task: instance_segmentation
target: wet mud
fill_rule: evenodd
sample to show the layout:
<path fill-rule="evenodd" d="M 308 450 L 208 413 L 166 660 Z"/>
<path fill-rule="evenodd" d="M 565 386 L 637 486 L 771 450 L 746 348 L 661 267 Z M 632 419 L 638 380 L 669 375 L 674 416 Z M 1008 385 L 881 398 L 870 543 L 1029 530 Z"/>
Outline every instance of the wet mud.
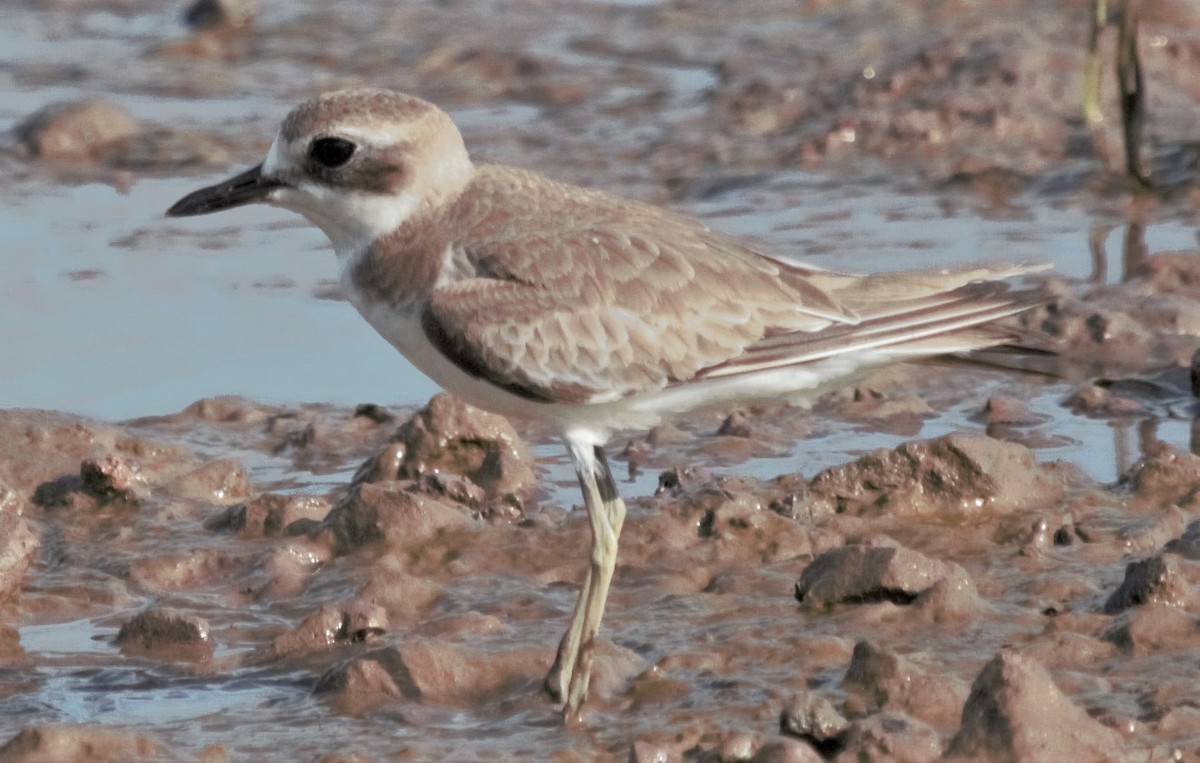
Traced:
<path fill-rule="evenodd" d="M 135 408 L 137 417 L 86 414 L 98 393 L 78 354 L 61 354 L 60 376 L 75 377 L 52 411 L 11 406 L 20 372 L 1 377 L 0 408 L 0 761 L 465 760 L 801 761 L 1200 761 L 1200 291 L 1195 226 L 1200 23 L 1185 3 L 1156 5 L 1141 29 L 1150 118 L 1142 146 L 1152 188 L 1124 175 L 1114 85 L 1105 75 L 1103 123 L 1087 123 L 1079 108 L 1090 3 L 913 3 L 673 2 L 268 4 L 203 2 L 186 11 L 135 0 L 76 8 L 53 2 L 17 3 L 4 64 L 7 194 L 26 206 L 78 188 L 113 187 L 132 205 L 164 205 L 205 174 L 259 161 L 285 108 L 316 90 L 364 82 L 417 92 L 447 107 L 477 155 L 676 207 L 820 265 L 858 270 L 991 258 L 1025 259 L 1053 240 L 1078 239 L 1081 261 L 1039 278 L 1047 303 L 1013 321 L 1026 351 L 877 369 L 802 410 L 782 403 L 704 412 L 614 440 L 609 452 L 630 508 L 583 720 L 566 729 L 542 685 L 586 567 L 589 537 L 572 468 L 552 433 L 533 422 L 505 420 L 407 384 L 371 403 L 282 403 L 211 393 L 174 413 Z M 157 221 L 157 206 L 107 241 L 125 257 L 169 257 L 199 247 L 252 257 L 296 224 L 262 224 L 263 237 Z M 290 310 L 350 310 L 330 282 L 284 275 L 246 290 L 286 321 Z M 362 374 L 344 370 L 333 385 L 317 335 L 289 347 L 331 392 L 353 398 Z M 72 265 L 60 287 L 102 288 L 120 272 L 117 259 Z M 165 387 L 186 374 L 150 353 L 138 357 L 138 375 Z M 5 301 L 32 312 L 39 275 L 0 284 Z M 875 228 L 862 228 L 854 210 L 869 188 L 883 199 Z M 103 332 L 86 342 L 113 353 L 132 338 Z M 976 244 L 994 224 L 1006 224 L 1004 246 Z M 4 332 L 54 346 L 17 321 Z M 87 207 L 64 212 L 71 225 L 90 225 Z M 70 314 L 77 291 L 67 291 L 52 311 Z M 1115 31 L 1101 39 L 1106 63 L 1115 51 Z"/>

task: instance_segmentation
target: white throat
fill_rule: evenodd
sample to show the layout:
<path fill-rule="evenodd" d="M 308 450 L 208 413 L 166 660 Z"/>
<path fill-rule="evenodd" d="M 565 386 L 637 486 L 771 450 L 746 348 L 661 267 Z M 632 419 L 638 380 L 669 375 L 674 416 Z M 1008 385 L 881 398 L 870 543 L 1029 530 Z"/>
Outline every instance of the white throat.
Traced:
<path fill-rule="evenodd" d="M 403 225 L 420 207 L 422 200 L 417 194 L 407 191 L 392 195 L 337 191 L 321 186 L 301 187 L 295 202 L 283 201 L 281 205 L 301 214 L 323 231 L 330 241 L 340 261 L 354 258 L 377 240 L 391 233 Z"/>
<path fill-rule="evenodd" d="M 269 202 L 301 214 L 326 234 L 343 266 L 379 239 L 395 231 L 420 210 L 448 202 L 459 194 L 472 178 L 474 168 L 458 134 L 454 134 L 430 147 L 429 160 L 417 163 L 410 181 L 403 189 L 389 194 L 334 187 L 309 180 L 290 167 L 288 147 L 281 145 L 281 136 L 277 136 L 263 164 L 262 173 L 268 176 L 297 178 L 291 185 L 272 192 L 268 198 Z"/>

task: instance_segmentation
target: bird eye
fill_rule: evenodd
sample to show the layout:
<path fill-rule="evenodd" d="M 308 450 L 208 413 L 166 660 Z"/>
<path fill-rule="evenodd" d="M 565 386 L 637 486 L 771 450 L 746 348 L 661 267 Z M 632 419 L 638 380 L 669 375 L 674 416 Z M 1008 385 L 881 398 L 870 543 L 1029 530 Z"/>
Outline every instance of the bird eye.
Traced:
<path fill-rule="evenodd" d="M 311 144 L 309 154 L 311 159 L 326 168 L 337 168 L 347 163 L 357 148 L 352 141 L 337 137 L 324 137 L 316 140 Z"/>

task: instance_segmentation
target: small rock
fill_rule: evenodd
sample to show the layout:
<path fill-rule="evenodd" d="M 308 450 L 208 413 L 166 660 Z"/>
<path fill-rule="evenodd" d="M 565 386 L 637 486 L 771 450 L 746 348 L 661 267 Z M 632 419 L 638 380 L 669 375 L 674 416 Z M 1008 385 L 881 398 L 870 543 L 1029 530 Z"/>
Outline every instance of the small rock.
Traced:
<path fill-rule="evenodd" d="M 292 537 L 274 546 L 264 555 L 259 557 L 256 578 L 266 577 L 265 583 L 256 584 L 245 580 L 241 581 L 240 588 L 244 593 L 274 599 L 295 596 L 303 592 L 312 579 L 314 573 L 333 557 L 332 551 L 327 544 L 305 537 Z"/>
<path fill-rule="evenodd" d="M 334 540 L 334 546 L 338 553 L 347 553 L 364 545 L 382 540 L 395 549 L 416 547 L 442 533 L 471 526 L 473 522 L 464 510 L 404 489 L 401 482 L 375 484 L 364 483 L 352 488 L 346 497 L 328 513 L 317 535 L 331 533 Z"/>
<path fill-rule="evenodd" d="M 119 141 L 129 139 L 139 132 L 139 124 L 124 109 L 105 101 L 93 99 L 50 105 L 33 114 L 16 128 L 16 137 L 34 157 L 47 160 L 61 161 L 94 159 L 98 151 Z"/>
<path fill-rule="evenodd" d="M 424 475 L 417 481 L 415 487 L 420 492 L 447 499 L 451 502 L 460 504 L 475 509 L 480 509 L 488 498 L 485 492 L 479 485 L 462 475 L 435 473 Z"/>
<path fill-rule="evenodd" d="M 476 409 L 444 393 L 434 396 L 427 405 L 398 429 L 395 439 L 405 445 L 405 451 L 397 475 L 403 479 L 418 479 L 426 474 L 443 473 L 462 475 L 483 488 L 489 498 L 506 494 L 531 495 L 538 485 L 532 456 L 509 422 L 503 417 Z"/>
<path fill-rule="evenodd" d="M 1200 521 L 1193 521 L 1188 524 L 1178 538 L 1174 538 L 1166 543 L 1163 550 L 1193 561 L 1200 560 Z"/>
<path fill-rule="evenodd" d="M 782 733 L 812 742 L 819 748 L 826 751 L 839 744 L 836 740 L 848 726 L 848 722 L 834 707 L 828 699 L 811 691 L 802 691 L 790 697 L 782 712 L 780 722 L 780 729 Z"/>
<path fill-rule="evenodd" d="M 1180 503 L 1192 492 L 1200 481 L 1200 456 L 1177 451 L 1158 441 L 1149 448 L 1147 453 L 1125 476 L 1139 501 L 1152 505 L 1163 505 Z"/>
<path fill-rule="evenodd" d="M 351 480 L 351 484 L 386 482 L 399 479 L 401 468 L 405 461 L 407 449 L 403 443 L 392 442 L 386 445 L 374 455 L 360 465 Z"/>
<path fill-rule="evenodd" d="M 1104 604 L 1103 612 L 1110 615 L 1119 613 L 1128 608 L 1152 602 L 1158 602 L 1175 606 L 1184 606 L 1190 598 L 1190 586 L 1181 574 L 1178 561 L 1174 556 L 1160 554 L 1150 558 L 1127 564 L 1124 580 Z"/>
<path fill-rule="evenodd" d="M 389 625 L 388 614 L 385 608 L 371 601 L 360 599 L 352 599 L 343 609 L 343 624 L 340 632 L 351 642 L 362 642 L 387 632 Z"/>
<path fill-rule="evenodd" d="M 514 428 L 504 417 L 474 408 L 443 392 L 433 396 L 427 405 L 397 429 L 394 441 L 359 469 L 355 479 L 375 481 L 398 480 L 420 480 L 422 476 L 435 474 L 464 476 L 483 489 L 489 499 L 510 493 L 532 497 L 537 485 L 533 458 Z"/>
<path fill-rule="evenodd" d="M 538 679 L 549 666 L 542 651 L 474 652 L 457 645 L 436 641 L 412 640 L 398 647 L 386 647 L 353 658 L 329 671 L 318 680 L 313 692 L 325 695 L 342 711 L 357 714 L 386 701 L 402 697 L 411 700 L 442 704 L 464 702 L 482 702 L 517 684 L 529 684 Z"/>
<path fill-rule="evenodd" d="M 142 557 L 133 562 L 129 570 L 129 580 L 144 591 L 163 592 L 190 589 L 228 580 L 244 567 L 246 559 L 234 556 L 218 548 L 202 548 L 186 553 Z"/>
<path fill-rule="evenodd" d="M 1018 398 L 1002 395 L 996 395 L 989 398 L 985 404 L 982 414 L 983 422 L 990 425 L 1000 424 L 1011 425 L 1032 425 L 1044 422 L 1046 417 L 1035 412 L 1028 402 Z"/>
<path fill-rule="evenodd" d="M 124 654 L 133 654 L 162 659 L 206 660 L 212 657 L 214 649 L 208 622 L 202 618 L 186 614 L 170 608 L 151 608 L 141 612 L 122 626 L 114 642 Z"/>
<path fill-rule="evenodd" d="M 865 701 L 865 711 L 899 710 L 932 723 L 952 723 L 958 719 L 960 710 L 967 696 L 967 688 L 957 681 L 932 677 L 919 670 L 908 660 L 892 652 L 877 647 L 866 641 L 860 641 L 855 646 L 843 684 L 848 691 L 856 693 Z"/>
<path fill-rule="evenodd" d="M 39 539 L 30 526 L 28 521 L 14 511 L 0 509 L 0 606 L 16 597 L 21 588 L 26 573 L 41 544 Z"/>
<path fill-rule="evenodd" d="M 656 496 L 664 494 L 679 495 L 712 482 L 712 474 L 708 470 L 697 467 L 674 467 L 660 473 L 658 480 L 658 485 L 655 491 Z"/>
<path fill-rule="evenodd" d="M 388 423 L 394 420 L 395 416 L 384 407 L 373 403 L 364 403 L 356 406 L 353 415 L 357 418 L 364 418 L 376 424 L 381 424 Z"/>
<path fill-rule="evenodd" d="M 1052 504 L 1062 493 L 1063 485 L 1036 463 L 1030 448 L 1017 444 L 968 434 L 951 434 L 934 440 L 909 442 L 890 451 L 880 450 L 849 464 L 825 470 L 809 482 L 810 500 L 815 505 L 826 504 L 824 512 L 864 514 L 886 513 L 890 516 L 944 512 L 959 514 L 976 512 L 986 507 L 990 511 L 1009 512 Z"/>
<path fill-rule="evenodd" d="M 363 597 L 357 597 L 343 606 L 326 605 L 308 615 L 295 628 L 274 638 L 269 644 L 246 657 L 246 664 L 257 665 L 283 658 L 325 651 L 335 645 L 367 642 L 389 630 L 389 617 L 385 608 Z"/>
<path fill-rule="evenodd" d="M 24 728 L 0 748 L 0 763 L 135 763 L 139 761 L 160 761 L 168 758 L 166 749 L 156 741 L 128 730 L 110 727 L 60 724 Z"/>
<path fill-rule="evenodd" d="M 167 487 L 174 495 L 216 505 L 225 506 L 248 500 L 253 491 L 249 475 L 240 463 L 232 459 L 217 459 L 185 474 L 170 483 Z"/>
<path fill-rule="evenodd" d="M 209 530 L 229 530 L 244 538 L 276 537 L 294 522 L 305 519 L 319 521 L 327 516 L 331 507 L 327 500 L 318 496 L 262 494 L 245 503 L 229 509 L 205 525 Z"/>
<path fill-rule="evenodd" d="M 834 763 L 859 763 L 863 761 L 885 763 L 928 763 L 942 759 L 941 739 L 933 728 L 910 717 L 896 713 L 880 713 L 855 721 L 845 733 L 845 749 L 834 758 Z"/>
<path fill-rule="evenodd" d="M 784 737 L 769 741 L 762 745 L 751 760 L 751 763 L 824 763 L 824 758 L 811 746 L 799 740 Z"/>
<path fill-rule="evenodd" d="M 1032 658 L 1010 650 L 1001 650 L 982 670 L 972 685 L 971 692 L 962 712 L 962 725 L 950 744 L 945 757 L 950 760 L 1075 761 L 1114 761 L 1120 759 L 1124 744 L 1121 735 L 1094 720 L 1064 696 L 1044 668 Z"/>
<path fill-rule="evenodd" d="M 683 754 L 678 745 L 666 741 L 637 739 L 632 743 L 628 763 L 683 763 Z"/>
<path fill-rule="evenodd" d="M 715 434 L 721 436 L 725 436 L 746 438 L 754 436 L 754 430 L 745 414 L 740 411 L 736 411 L 725 418 Z"/>
<path fill-rule="evenodd" d="M 722 742 L 718 750 L 719 760 L 723 763 L 744 763 L 750 761 L 761 744 L 761 740 L 754 734 L 743 731 L 736 731 L 728 734 Z"/>
<path fill-rule="evenodd" d="M 906 548 L 885 537 L 875 537 L 860 543 L 852 543 L 826 552 L 816 557 L 803 572 L 795 588 L 796 599 L 805 605 L 819 607 L 841 604 L 857 604 L 887 601 L 902 605 L 911 604 L 939 580 L 948 580 L 953 588 L 968 592 L 973 596 L 975 588 L 965 570 L 957 564 L 942 562 Z"/>
<path fill-rule="evenodd" d="M 1149 655 L 1166 650 L 1180 650 L 1195 649 L 1200 642 L 1200 632 L 1193 617 L 1179 608 L 1161 603 L 1149 603 L 1127 612 L 1115 626 L 1103 634 L 1104 639 L 1124 652 L 1137 656 Z"/>
<path fill-rule="evenodd" d="M 138 500 L 146 495 L 147 489 L 138 464 L 128 457 L 117 453 L 111 453 L 103 457 L 84 460 L 80 467 L 80 475 L 84 488 L 102 499 Z"/>

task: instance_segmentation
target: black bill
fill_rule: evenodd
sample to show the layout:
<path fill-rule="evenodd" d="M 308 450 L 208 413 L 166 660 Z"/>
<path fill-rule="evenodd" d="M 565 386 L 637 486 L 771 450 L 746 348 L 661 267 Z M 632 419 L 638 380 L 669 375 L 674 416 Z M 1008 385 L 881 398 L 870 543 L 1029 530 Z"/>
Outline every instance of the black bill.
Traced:
<path fill-rule="evenodd" d="M 167 216 L 176 217 L 206 214 L 265 200 L 270 191 L 285 185 L 282 181 L 265 177 L 261 174 L 262 164 L 220 183 L 195 191 L 182 198 L 167 210 Z"/>

